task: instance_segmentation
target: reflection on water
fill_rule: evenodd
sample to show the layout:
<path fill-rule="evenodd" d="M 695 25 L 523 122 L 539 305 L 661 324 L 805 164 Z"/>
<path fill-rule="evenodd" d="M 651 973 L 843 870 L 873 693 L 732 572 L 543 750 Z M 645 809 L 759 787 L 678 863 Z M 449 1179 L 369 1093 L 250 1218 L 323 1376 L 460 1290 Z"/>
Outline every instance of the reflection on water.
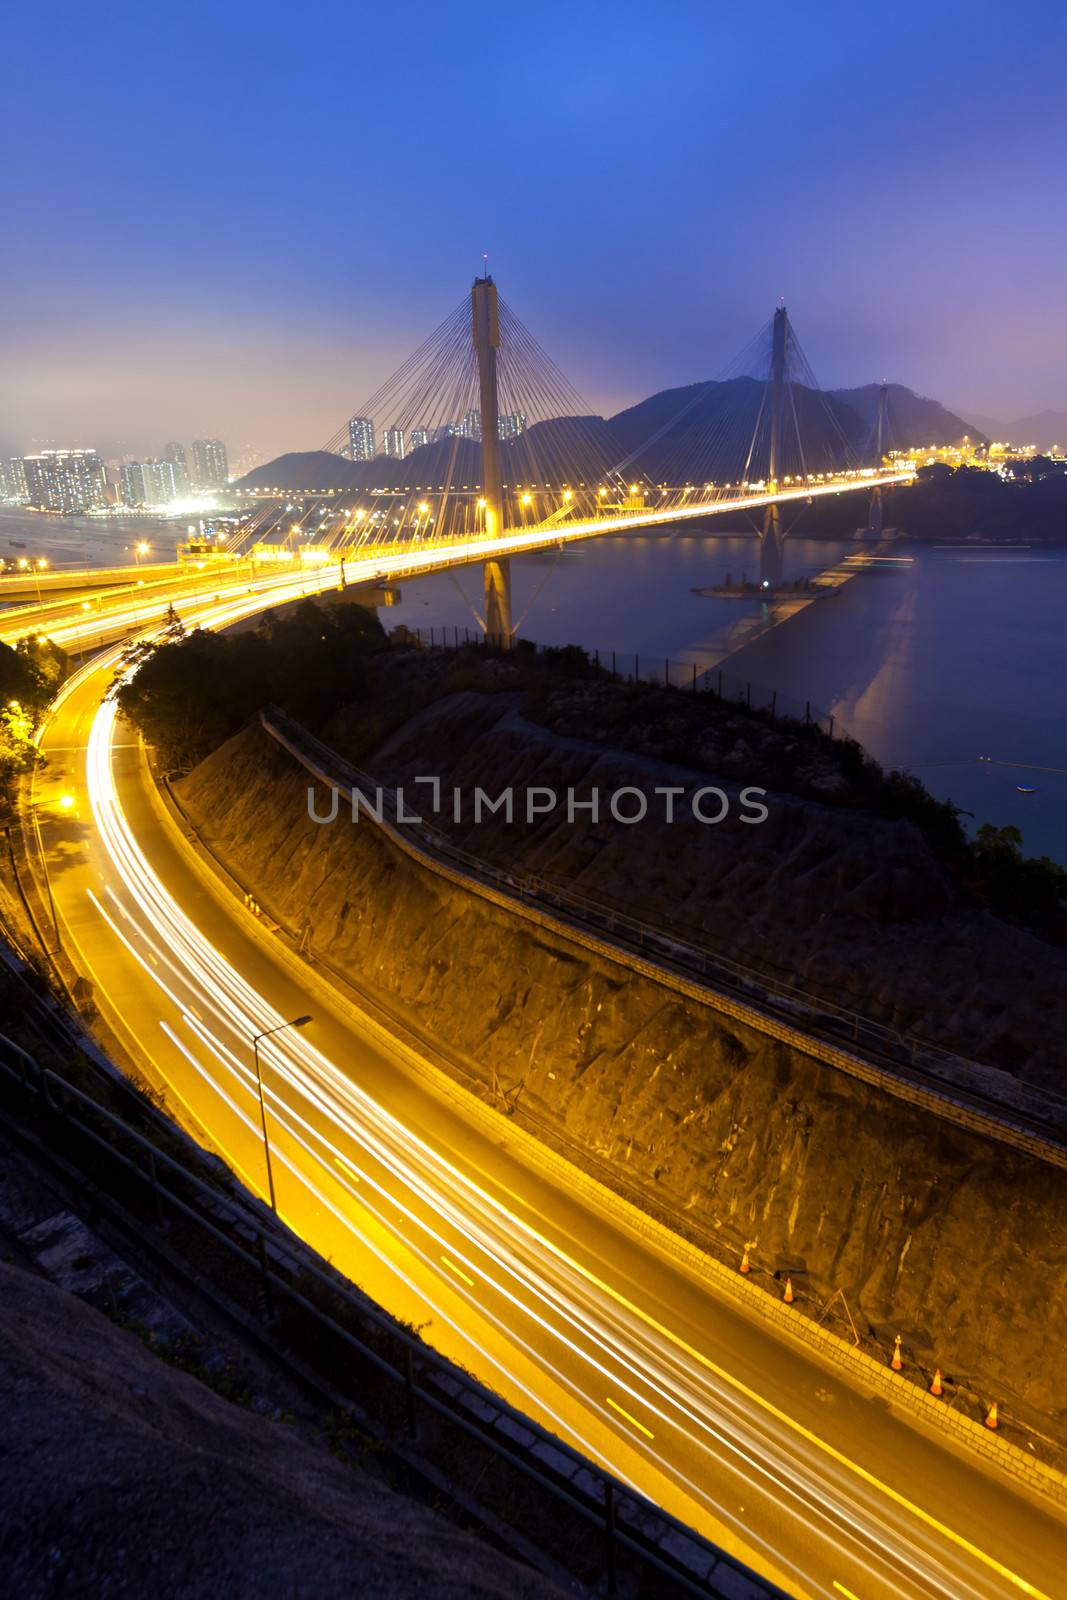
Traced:
<path fill-rule="evenodd" d="M 937 794 L 972 812 L 971 827 L 985 821 L 1021 828 L 1027 851 L 1067 862 L 1067 657 L 1064 610 L 1067 597 L 1067 551 L 897 546 L 910 560 L 860 574 L 833 597 L 819 601 L 730 658 L 729 673 L 829 711 L 885 765 L 908 766 Z M 594 541 L 556 556 L 526 557 L 512 563 L 516 616 L 525 635 L 550 644 L 569 643 L 708 664 L 756 602 L 708 599 L 691 590 L 758 566 L 754 541 L 678 533 L 670 537 L 630 536 Z M 383 620 L 417 626 L 473 626 L 471 610 L 481 606 L 477 571 L 460 573 L 461 589 L 444 575 L 403 586 L 403 605 L 382 614 Z M 786 543 L 788 577 L 824 570 L 852 547 L 826 541 L 793 539 Z"/>
<path fill-rule="evenodd" d="M 974 813 L 974 821 L 1020 826 L 1027 850 L 1067 862 L 1067 686 L 1064 609 L 1067 598 L 1067 551 L 898 546 L 911 559 L 857 576 L 834 597 L 824 598 L 730 657 L 729 673 L 829 711 L 884 764 L 908 766 L 936 793 Z M 706 667 L 718 659 L 742 623 L 760 609 L 758 601 L 708 598 L 693 590 L 759 571 L 755 535 L 707 535 L 688 530 L 607 538 L 512 560 L 514 612 L 521 634 L 545 644 L 568 644 Z M 136 540 L 147 538 L 158 556 L 168 556 L 184 529 L 175 523 L 48 518 L 6 509 L 0 512 L 0 556 L 18 556 L 11 541 L 26 542 L 26 555 L 45 554 L 51 562 L 119 563 Z M 479 567 L 403 584 L 401 604 L 380 613 L 386 626 L 476 628 L 482 601 Z M 786 544 L 786 577 L 817 574 L 856 547 L 842 542 L 790 538 Z"/>
<path fill-rule="evenodd" d="M 720 582 L 728 573 L 734 580 L 758 578 L 759 553 L 755 535 L 713 536 L 674 531 L 667 533 L 628 535 L 594 540 L 512 560 L 513 614 L 520 635 L 550 646 L 576 643 L 608 655 L 614 650 L 652 661 L 667 658 L 704 668 L 718 660 L 743 621 L 762 609 L 757 599 L 718 599 L 693 592 Z M 474 627 L 483 607 L 480 568 L 467 568 L 402 584 L 402 604 L 381 615 L 387 626 L 402 622 L 411 628 Z M 787 543 L 786 578 L 817 574 L 857 547 L 842 541 L 797 540 Z M 816 608 L 837 602 L 820 599 Z"/>
<path fill-rule="evenodd" d="M 133 561 L 135 545 L 143 541 L 151 546 L 151 554 L 145 559 L 170 561 L 174 559 L 176 547 L 187 535 L 187 522 L 152 516 L 106 517 L 97 518 L 77 516 L 61 517 L 31 512 L 15 507 L 0 507 L 0 559 L 10 563 L 22 556 L 29 558 L 46 557 L 51 565 L 76 566 L 119 565 Z"/>

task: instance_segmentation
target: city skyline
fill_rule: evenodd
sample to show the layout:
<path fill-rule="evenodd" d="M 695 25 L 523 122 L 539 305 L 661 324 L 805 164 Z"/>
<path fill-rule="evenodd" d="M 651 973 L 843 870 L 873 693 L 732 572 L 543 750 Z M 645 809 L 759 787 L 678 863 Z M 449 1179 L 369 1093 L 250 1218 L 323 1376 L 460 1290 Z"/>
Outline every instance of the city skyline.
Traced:
<path fill-rule="evenodd" d="M 13 46 L 20 59 L 47 62 L 48 96 L 30 66 L 8 96 L 19 248 L 3 269 L 8 316 L 0 445 L 5 454 L 51 443 L 143 455 L 163 438 L 202 431 L 254 441 L 264 454 L 321 444 L 462 297 L 486 250 L 502 291 L 596 412 L 607 415 L 659 389 L 717 375 L 785 294 L 824 386 L 851 386 L 889 376 L 958 410 L 1010 419 L 1067 403 L 1057 266 L 1067 235 L 1057 191 L 1065 150 L 1058 81 L 1065 22 L 1042 5 L 976 19 L 960 6 L 898 9 L 891 29 L 832 4 L 801 20 L 775 5 L 746 20 L 679 3 L 653 17 L 624 6 L 606 31 L 602 7 L 546 12 L 535 27 L 510 17 L 475 57 L 462 42 L 476 15 L 416 9 L 417 45 L 383 14 L 360 19 L 361 44 L 384 63 L 366 94 L 385 109 L 431 58 L 437 63 L 434 95 L 414 98 L 381 156 L 364 153 L 355 205 L 344 144 L 346 52 L 315 52 L 294 66 L 282 12 L 232 8 L 221 18 L 211 59 L 193 59 L 194 18 L 163 19 L 151 84 L 138 75 L 124 5 L 113 7 L 82 37 L 44 43 L 39 20 L 15 18 Z M 170 173 L 167 217 L 153 232 L 121 233 L 108 198 L 164 161 Z M 465 156 L 431 157 L 447 107 L 477 101 L 493 133 L 479 148 L 478 181 L 460 180 Z M 89 77 L 103 81 L 126 65 L 114 103 L 95 101 L 90 121 L 47 110 Z M 282 84 L 289 99 L 312 94 L 318 111 L 313 133 L 274 115 Z M 317 24 L 343 41 L 349 17 L 328 3 Z M 189 114 L 173 127 L 166 89 L 183 94 Z M 606 225 L 589 231 L 581 220 L 594 198 Z M 43 164 L 57 175 L 46 197 L 34 175 Z M 1043 49 L 1016 52 L 1018 38 L 1041 37 Z M 265 250 L 261 224 L 270 218 L 278 241 Z M 209 114 L 224 92 L 231 116 Z M 1010 215 L 1012 248 L 997 244 Z M 196 175 L 218 174 L 210 194 Z"/>

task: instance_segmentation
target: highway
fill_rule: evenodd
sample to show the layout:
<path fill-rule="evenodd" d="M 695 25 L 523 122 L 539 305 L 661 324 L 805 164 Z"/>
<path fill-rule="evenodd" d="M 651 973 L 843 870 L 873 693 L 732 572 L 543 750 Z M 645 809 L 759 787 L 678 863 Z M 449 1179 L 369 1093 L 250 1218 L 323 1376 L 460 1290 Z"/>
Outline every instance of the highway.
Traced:
<path fill-rule="evenodd" d="M 1067 1564 L 1067 1523 L 1048 1506 L 895 1414 L 884 1403 L 787 1342 L 760 1318 L 717 1293 L 712 1275 L 613 1197 L 541 1151 L 528 1136 L 437 1075 L 405 1045 L 294 964 L 225 888 L 204 878 L 159 812 L 137 742 L 105 697 L 120 655 L 106 650 L 67 682 L 40 737 L 47 763 L 33 787 L 60 938 L 121 1042 L 183 1123 L 261 1195 L 267 1188 L 250 1038 L 262 1030 L 310 1011 L 312 1023 L 261 1045 L 279 1213 L 291 1227 L 382 1304 L 520 1408 L 796 1595 L 864 1600 L 915 1597 L 1061 1596 Z M 218 628 L 291 595 L 291 579 L 225 598 L 201 600 L 182 620 Z"/>
<path fill-rule="evenodd" d="M 0 610 L 0 638 L 11 644 L 28 632 L 43 632 L 70 653 L 97 647 L 159 624 L 172 603 L 183 611 L 212 592 L 217 600 L 240 593 L 272 595 L 260 605 L 278 604 L 340 585 L 342 574 L 347 585 L 412 578 L 448 568 L 524 554 L 584 539 L 673 524 L 726 512 L 759 510 L 769 505 L 869 489 L 875 481 L 885 485 L 910 481 L 914 474 L 910 471 L 847 474 L 828 482 L 658 508 L 626 509 L 618 513 L 504 531 L 496 536 L 476 535 L 414 537 L 391 543 L 358 542 L 332 550 L 320 565 L 300 560 L 297 552 L 290 552 L 291 563 L 281 572 L 283 546 L 276 563 L 260 555 L 235 576 L 232 562 L 206 556 L 203 571 L 199 565 L 146 564 L 132 585 L 100 589 L 108 579 L 107 569 L 78 576 L 78 590 L 46 602 Z"/>

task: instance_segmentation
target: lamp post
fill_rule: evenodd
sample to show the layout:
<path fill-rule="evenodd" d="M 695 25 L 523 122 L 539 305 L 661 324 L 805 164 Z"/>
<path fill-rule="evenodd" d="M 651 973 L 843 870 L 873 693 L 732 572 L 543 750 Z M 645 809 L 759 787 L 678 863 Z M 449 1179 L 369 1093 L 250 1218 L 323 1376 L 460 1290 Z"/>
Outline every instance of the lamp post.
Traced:
<path fill-rule="evenodd" d="M 277 1215 L 277 1209 L 266 1117 L 259 1048 L 260 1041 L 289 1027 L 301 1028 L 311 1022 L 311 1015 L 304 1015 L 294 1019 L 283 1022 L 256 1035 L 252 1039 L 259 1106 L 267 1172 L 269 1196 L 272 1211 Z"/>

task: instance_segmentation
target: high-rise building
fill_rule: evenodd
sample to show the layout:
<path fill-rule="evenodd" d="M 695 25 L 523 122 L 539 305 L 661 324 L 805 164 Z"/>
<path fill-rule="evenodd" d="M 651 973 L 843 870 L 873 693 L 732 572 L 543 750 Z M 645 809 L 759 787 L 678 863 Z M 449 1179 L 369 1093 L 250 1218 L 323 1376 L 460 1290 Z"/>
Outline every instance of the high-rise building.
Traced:
<path fill-rule="evenodd" d="M 480 440 L 482 435 L 480 410 L 471 410 L 465 414 L 459 429 L 461 436 L 474 440 Z"/>
<path fill-rule="evenodd" d="M 349 423 L 350 458 L 354 461 L 369 461 L 375 458 L 375 429 L 373 420 L 365 417 L 353 417 Z"/>
<path fill-rule="evenodd" d="M 27 499 L 30 505 L 61 512 L 78 512 L 96 508 L 105 502 L 105 473 L 99 454 L 94 450 L 51 450 L 20 458 L 25 477 Z"/>
<path fill-rule="evenodd" d="M 225 488 L 229 480 L 227 452 L 223 443 L 216 439 L 196 439 L 192 444 L 194 486 L 201 491 Z"/>
<path fill-rule="evenodd" d="M 165 504 L 176 498 L 175 467 L 169 460 L 148 460 L 125 463 L 121 470 L 121 487 L 123 503 L 129 506 L 151 506 Z"/>
<path fill-rule="evenodd" d="M 383 430 L 382 441 L 383 452 L 386 456 L 403 459 L 405 455 L 405 442 L 404 429 L 397 427 L 390 427 Z"/>
<path fill-rule="evenodd" d="M 517 437 L 526 430 L 527 420 L 526 413 L 508 413 L 500 416 L 498 420 L 498 431 L 501 441 Z"/>
<path fill-rule="evenodd" d="M 187 454 L 184 446 L 180 442 L 170 441 L 164 445 L 162 454 L 163 460 L 169 463 L 173 469 L 174 489 L 174 497 L 180 499 L 189 493 L 190 483 Z"/>
<path fill-rule="evenodd" d="M 421 427 L 411 430 L 409 437 L 409 450 L 413 451 L 426 445 L 430 442 L 430 433 L 428 429 Z"/>
<path fill-rule="evenodd" d="M 24 462 L 21 458 L 13 457 L 8 462 L 6 472 L 7 490 L 10 498 L 24 502 L 28 497 L 28 493 Z"/>

